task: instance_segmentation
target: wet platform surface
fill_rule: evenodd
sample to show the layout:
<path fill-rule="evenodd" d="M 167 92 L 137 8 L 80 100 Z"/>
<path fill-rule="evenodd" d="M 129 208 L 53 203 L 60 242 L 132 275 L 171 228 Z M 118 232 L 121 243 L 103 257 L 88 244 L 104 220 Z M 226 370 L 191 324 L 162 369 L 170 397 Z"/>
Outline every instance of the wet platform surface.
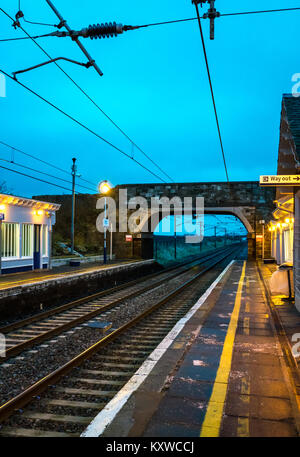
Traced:
<path fill-rule="evenodd" d="M 281 331 L 275 320 L 265 284 L 272 271 L 266 267 L 249 261 L 236 261 L 203 304 L 187 323 L 174 342 L 163 355 L 144 382 L 130 397 L 126 404 L 104 431 L 103 436 L 191 437 L 297 437 L 300 431 L 300 389 L 298 365 L 300 352 L 294 354 L 293 364 L 289 363 L 288 355 L 292 347 L 288 348 L 282 334 L 285 324 L 289 340 L 300 328 L 300 315 L 290 302 L 279 306 L 282 322 Z"/>

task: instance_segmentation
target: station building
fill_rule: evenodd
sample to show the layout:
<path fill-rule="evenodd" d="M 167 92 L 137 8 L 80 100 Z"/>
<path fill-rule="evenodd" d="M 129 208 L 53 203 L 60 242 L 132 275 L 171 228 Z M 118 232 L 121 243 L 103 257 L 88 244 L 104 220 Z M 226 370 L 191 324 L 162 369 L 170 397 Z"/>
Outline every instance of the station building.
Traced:
<path fill-rule="evenodd" d="M 55 212 L 61 208 L 59 204 L 44 202 L 0 193 L 0 221 L 1 231 L 0 268 L 1 274 L 11 273 L 46 268 L 50 268 L 51 260 L 51 256 L 52 228 L 55 223 Z"/>
<path fill-rule="evenodd" d="M 278 265 L 287 262 L 293 264 L 293 271 L 295 295 L 295 305 L 300 312 L 300 185 L 298 186 L 276 187 L 276 199 L 274 203 L 276 207 L 273 213 L 273 218 L 268 225 L 268 229 L 271 233 L 271 248 L 272 256 Z M 277 175 L 300 175 L 300 97 L 296 97 L 291 94 L 283 94 L 280 127 L 280 135 L 278 159 L 277 170 Z"/>

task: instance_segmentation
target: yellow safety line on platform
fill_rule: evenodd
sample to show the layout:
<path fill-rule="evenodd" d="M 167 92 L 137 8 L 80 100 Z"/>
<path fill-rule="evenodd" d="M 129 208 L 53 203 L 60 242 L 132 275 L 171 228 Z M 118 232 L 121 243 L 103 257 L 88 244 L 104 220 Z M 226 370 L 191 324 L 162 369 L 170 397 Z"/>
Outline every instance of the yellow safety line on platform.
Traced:
<path fill-rule="evenodd" d="M 245 335 L 249 335 L 250 333 L 250 319 L 249 317 L 245 317 L 244 320 L 243 326 L 244 332 Z"/>
<path fill-rule="evenodd" d="M 80 273 L 88 273 L 91 271 L 101 270 L 109 268 L 113 266 L 118 266 L 129 263 L 135 263 L 133 262 L 121 262 L 116 264 L 101 265 L 96 268 L 96 267 L 83 268 L 81 269 L 54 274 L 47 275 L 43 275 L 33 278 L 23 279 L 16 281 L 11 281 L 0 283 L 0 290 L 8 289 L 11 285 L 23 283 L 23 285 L 27 285 L 32 284 L 37 282 L 41 282 L 49 278 L 53 279 L 57 279 L 61 278 L 65 276 L 73 276 Z"/>
<path fill-rule="evenodd" d="M 6 286 L 22 283 L 25 285 L 27 284 L 31 284 L 35 282 L 41 282 L 45 279 L 50 278 L 55 279 L 68 275 L 74 274 L 74 272 L 68 272 L 64 273 L 49 275 L 45 275 L 28 279 L 25 279 L 17 281 L 13 281 L 2 283 L 0 283 L 0 289 L 4 289 L 9 287 Z"/>
<path fill-rule="evenodd" d="M 200 437 L 217 437 L 219 436 L 224 407 L 227 390 L 228 382 L 231 366 L 234 342 L 237 328 L 241 301 L 242 290 L 245 276 L 246 265 L 246 261 L 244 261 L 241 275 L 236 294 L 235 303 L 227 333 L 224 343 L 221 358 L 214 385 L 201 430 Z"/>
<path fill-rule="evenodd" d="M 249 437 L 250 433 L 249 428 L 249 418 L 238 417 L 237 434 L 237 436 L 240 437 Z"/>

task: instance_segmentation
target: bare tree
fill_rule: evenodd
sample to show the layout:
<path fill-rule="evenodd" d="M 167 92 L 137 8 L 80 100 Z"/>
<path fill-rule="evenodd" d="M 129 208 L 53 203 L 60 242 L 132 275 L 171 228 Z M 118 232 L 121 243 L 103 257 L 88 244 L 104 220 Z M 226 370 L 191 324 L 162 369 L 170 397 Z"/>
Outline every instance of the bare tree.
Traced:
<path fill-rule="evenodd" d="M 8 187 L 6 181 L 1 181 L 0 184 L 0 193 L 11 194 L 12 194 L 12 189 Z"/>

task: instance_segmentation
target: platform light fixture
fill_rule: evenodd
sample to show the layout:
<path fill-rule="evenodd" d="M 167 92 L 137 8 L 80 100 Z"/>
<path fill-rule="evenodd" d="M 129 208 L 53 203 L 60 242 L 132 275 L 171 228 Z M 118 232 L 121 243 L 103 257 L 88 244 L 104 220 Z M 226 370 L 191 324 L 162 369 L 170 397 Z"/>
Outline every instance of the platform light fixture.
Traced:
<path fill-rule="evenodd" d="M 5 205 L 4 204 L 0 204 L 0 211 L 4 211 L 5 209 Z"/>
<path fill-rule="evenodd" d="M 107 229 L 109 225 L 109 222 L 107 218 L 106 198 L 106 194 L 110 191 L 112 187 L 108 180 L 104 180 L 99 183 L 98 187 L 99 193 L 104 195 L 105 197 L 104 220 L 103 222 L 105 223 L 104 228 L 104 240 L 103 259 L 105 265 L 107 262 L 107 258 L 106 239 L 106 235 Z"/>
<path fill-rule="evenodd" d="M 290 218 L 286 218 L 285 221 L 286 224 L 289 224 L 290 222 Z"/>
<path fill-rule="evenodd" d="M 108 180 L 104 180 L 99 183 L 98 188 L 100 194 L 106 194 L 110 191 L 112 187 Z"/>
<path fill-rule="evenodd" d="M 33 214 L 38 216 L 42 216 L 44 214 L 43 210 L 36 210 L 32 212 L 34 213 Z"/>

